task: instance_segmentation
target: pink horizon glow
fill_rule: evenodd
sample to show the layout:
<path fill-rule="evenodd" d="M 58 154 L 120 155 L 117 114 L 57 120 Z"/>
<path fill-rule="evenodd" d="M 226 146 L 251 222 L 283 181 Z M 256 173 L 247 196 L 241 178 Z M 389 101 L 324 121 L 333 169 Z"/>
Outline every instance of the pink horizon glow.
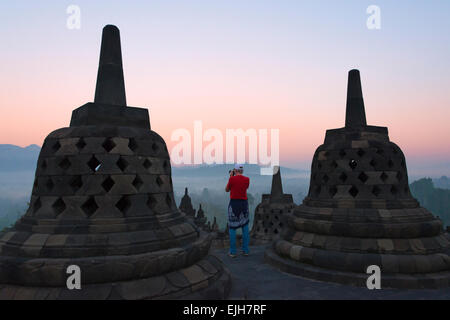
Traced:
<path fill-rule="evenodd" d="M 85 19 L 80 32 L 65 29 L 65 7 L 46 4 L 45 9 L 25 10 L 19 5 L 13 8 L 0 8 L 9 11 L 12 18 L 0 21 L 0 32 L 5 48 L 0 54 L 2 73 L 0 80 L 0 144 L 40 145 L 51 131 L 69 125 L 72 110 L 93 100 L 102 26 L 107 23 L 116 23 L 121 30 L 124 71 L 128 105 L 149 108 L 152 129 L 164 138 L 170 151 L 175 143 L 170 140 L 171 133 L 178 128 L 185 128 L 192 132 L 194 120 L 202 120 L 204 128 L 217 128 L 225 134 L 225 129 L 280 129 L 280 163 L 295 167 L 298 163 L 307 168 L 315 150 L 323 141 L 326 129 L 338 128 L 344 125 L 347 73 L 352 68 L 360 69 L 368 124 L 388 127 L 391 140 L 402 148 L 408 161 L 423 166 L 450 161 L 450 91 L 449 34 L 438 30 L 448 30 L 449 19 L 430 19 L 446 9 L 424 10 L 420 4 L 406 13 L 394 4 L 383 4 L 385 23 L 380 31 L 368 31 L 365 27 L 365 6 L 356 2 L 345 7 L 345 23 L 337 7 L 332 16 L 309 4 L 292 11 L 287 4 L 274 11 L 268 4 L 254 12 L 254 8 L 243 4 L 239 16 L 233 8 L 224 5 L 217 11 L 218 4 L 203 4 L 190 8 L 197 18 L 189 19 L 161 4 L 141 14 L 138 8 L 122 7 L 118 4 L 103 12 L 103 6 L 80 0 Z M 37 10 L 48 18 L 31 15 Z M 433 25 L 423 25 L 424 18 Z M 236 23 L 230 26 L 231 16 Z M 142 28 L 149 21 L 149 28 Z"/>

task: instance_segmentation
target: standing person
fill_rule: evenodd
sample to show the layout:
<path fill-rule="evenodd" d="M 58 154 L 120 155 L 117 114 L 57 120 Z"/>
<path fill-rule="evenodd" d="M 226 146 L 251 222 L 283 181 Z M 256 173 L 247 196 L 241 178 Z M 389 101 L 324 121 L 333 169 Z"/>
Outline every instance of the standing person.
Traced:
<path fill-rule="evenodd" d="M 242 251 L 245 257 L 249 255 L 249 232 L 248 228 L 249 220 L 249 214 L 247 192 L 249 185 L 249 178 L 243 175 L 243 166 L 236 164 L 234 168 L 230 173 L 230 177 L 227 185 L 225 189 L 226 192 L 230 192 L 230 200 L 228 208 L 228 219 L 230 243 L 230 249 L 229 256 L 233 258 L 236 257 L 236 229 L 242 228 Z"/>

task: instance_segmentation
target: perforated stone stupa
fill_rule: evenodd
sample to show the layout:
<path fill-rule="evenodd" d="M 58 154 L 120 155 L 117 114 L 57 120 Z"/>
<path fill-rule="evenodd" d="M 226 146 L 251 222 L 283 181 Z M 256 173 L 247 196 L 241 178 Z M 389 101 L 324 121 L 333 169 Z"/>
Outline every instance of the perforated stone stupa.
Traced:
<path fill-rule="evenodd" d="M 266 261 L 288 272 L 321 280 L 365 286 L 368 276 L 366 272 L 369 265 L 378 265 L 381 269 L 381 286 L 404 288 L 436 288 L 449 286 L 450 274 L 449 239 L 444 235 L 441 221 L 419 205 L 410 193 L 405 158 L 400 148 L 389 140 L 387 127 L 367 126 L 359 72 L 353 69 L 349 74 L 348 91 L 345 128 L 327 130 L 324 144 L 318 147 L 313 157 L 309 193 L 300 206 L 287 216 L 287 222 L 280 236 L 266 252 Z"/>
<path fill-rule="evenodd" d="M 208 255 L 211 239 L 210 234 L 198 233 L 176 206 L 173 195 L 169 154 L 164 141 L 158 134 L 150 130 L 150 123 L 147 109 L 126 106 L 119 29 L 108 24 L 103 30 L 99 69 L 94 103 L 88 103 L 73 111 L 70 127 L 55 130 L 45 139 L 38 161 L 30 205 L 25 215 L 16 223 L 14 228 L 0 239 L 0 299 L 94 299 L 221 298 L 226 297 L 230 284 L 229 275 L 218 259 Z M 67 267 L 74 264 L 81 268 L 81 290 L 67 290 Z"/>
<path fill-rule="evenodd" d="M 291 194 L 284 194 L 282 186 L 281 171 L 279 165 L 274 168 L 274 174 L 272 178 L 271 194 L 262 194 L 262 201 L 255 209 L 255 214 L 252 229 L 250 235 L 252 244 L 262 244 L 270 242 L 281 232 L 283 225 L 283 219 L 285 214 L 291 212 L 295 205 Z"/>

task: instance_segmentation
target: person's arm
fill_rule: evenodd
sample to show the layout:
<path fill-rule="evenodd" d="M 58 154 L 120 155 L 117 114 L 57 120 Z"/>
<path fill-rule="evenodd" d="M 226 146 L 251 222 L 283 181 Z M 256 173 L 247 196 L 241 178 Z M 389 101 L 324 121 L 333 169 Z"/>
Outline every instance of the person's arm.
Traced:
<path fill-rule="evenodd" d="M 250 188 L 249 187 L 250 179 L 247 179 L 246 189 Z"/>
<path fill-rule="evenodd" d="M 230 191 L 231 185 L 231 178 L 230 178 L 226 186 L 225 191 L 228 192 Z"/>

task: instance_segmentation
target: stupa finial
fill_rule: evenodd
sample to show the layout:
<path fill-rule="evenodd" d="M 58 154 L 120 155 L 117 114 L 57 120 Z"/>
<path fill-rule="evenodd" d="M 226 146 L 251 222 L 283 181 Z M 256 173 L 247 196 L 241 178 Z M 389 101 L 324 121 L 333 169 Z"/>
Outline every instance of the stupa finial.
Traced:
<path fill-rule="evenodd" d="M 273 179 L 272 180 L 271 195 L 271 199 L 278 199 L 282 197 L 283 195 L 283 191 L 281 177 L 280 170 L 280 166 L 276 166 L 272 169 L 274 169 Z"/>
<path fill-rule="evenodd" d="M 345 127 L 350 128 L 355 128 L 360 127 L 367 126 L 365 111 L 364 102 L 363 98 L 361 85 L 360 74 L 359 70 L 354 69 L 349 71 L 348 80 L 347 102 L 346 109 L 346 116 Z"/>
<path fill-rule="evenodd" d="M 101 48 L 98 72 L 95 96 L 95 103 L 104 104 L 126 106 L 126 101 L 124 80 L 121 49 L 120 32 L 116 26 L 112 25 L 107 25 L 103 28 Z"/>

